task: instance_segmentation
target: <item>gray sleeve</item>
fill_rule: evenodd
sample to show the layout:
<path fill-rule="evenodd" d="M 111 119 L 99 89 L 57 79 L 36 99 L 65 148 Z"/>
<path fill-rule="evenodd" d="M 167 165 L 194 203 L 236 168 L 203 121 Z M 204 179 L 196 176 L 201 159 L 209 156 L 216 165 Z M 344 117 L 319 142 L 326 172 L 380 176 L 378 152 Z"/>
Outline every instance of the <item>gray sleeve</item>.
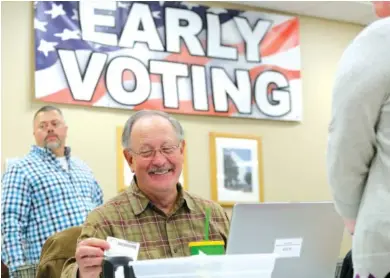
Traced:
<path fill-rule="evenodd" d="M 343 217 L 349 219 L 356 219 L 370 164 L 375 153 L 376 127 L 382 107 L 387 99 L 390 88 L 390 18 L 375 23 L 363 30 L 345 51 L 338 67 L 333 91 L 332 110 L 328 141 L 327 160 L 328 179 L 337 211 Z"/>

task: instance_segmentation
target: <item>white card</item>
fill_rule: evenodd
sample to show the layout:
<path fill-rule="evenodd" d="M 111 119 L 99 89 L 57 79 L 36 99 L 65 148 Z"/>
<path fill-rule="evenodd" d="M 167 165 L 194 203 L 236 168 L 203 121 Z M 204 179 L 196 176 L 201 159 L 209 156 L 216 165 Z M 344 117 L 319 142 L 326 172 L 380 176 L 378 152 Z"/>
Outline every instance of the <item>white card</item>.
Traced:
<path fill-rule="evenodd" d="M 108 236 L 110 237 L 107 237 L 107 241 L 110 245 L 110 249 L 105 251 L 104 255 L 109 257 L 112 256 L 124 256 L 129 257 L 134 261 L 136 261 L 138 256 L 140 245 L 139 243 L 129 241 L 112 237 Z"/>
<path fill-rule="evenodd" d="M 275 242 L 274 253 L 278 255 L 279 255 L 279 257 L 289 258 L 294 257 L 300 257 L 301 249 L 302 244 L 303 240 L 302 238 L 294 238 L 290 239 L 276 239 Z"/>

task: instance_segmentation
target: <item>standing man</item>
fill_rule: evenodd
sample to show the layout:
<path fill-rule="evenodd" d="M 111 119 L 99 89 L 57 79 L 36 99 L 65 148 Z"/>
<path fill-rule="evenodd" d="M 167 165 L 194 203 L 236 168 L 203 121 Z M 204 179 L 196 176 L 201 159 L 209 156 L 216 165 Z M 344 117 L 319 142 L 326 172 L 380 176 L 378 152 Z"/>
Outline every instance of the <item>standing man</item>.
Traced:
<path fill-rule="evenodd" d="M 383 18 L 366 27 L 354 40 L 342 56 L 335 81 L 332 106 L 332 117 L 329 132 L 328 159 L 328 173 L 334 201 L 339 214 L 343 217 L 346 228 L 353 236 L 352 257 L 355 278 L 390 278 L 390 16 L 389 3 L 383 3 L 375 6 L 378 15 Z"/>
<path fill-rule="evenodd" d="M 66 146 L 66 140 L 68 128 L 64 120 L 61 110 L 52 106 L 44 106 L 35 113 L 33 121 L 34 136 L 36 143 L 25 157 L 8 167 L 2 179 L 2 221 L 1 225 L 2 233 L 2 260 L 7 266 L 10 272 L 10 277 L 35 277 L 35 268 L 39 261 L 42 246 L 49 236 L 70 227 L 81 225 L 90 211 L 103 203 L 103 194 L 90 169 L 86 164 L 70 155 L 70 148 Z"/>

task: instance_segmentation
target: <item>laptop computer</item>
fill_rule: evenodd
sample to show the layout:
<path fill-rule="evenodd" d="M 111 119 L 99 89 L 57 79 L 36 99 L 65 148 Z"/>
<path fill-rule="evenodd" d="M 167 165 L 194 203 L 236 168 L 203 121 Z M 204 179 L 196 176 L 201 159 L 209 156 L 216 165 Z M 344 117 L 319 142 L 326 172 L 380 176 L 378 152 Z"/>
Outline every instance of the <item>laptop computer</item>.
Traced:
<path fill-rule="evenodd" d="M 339 256 L 344 227 L 341 217 L 336 212 L 332 202 L 323 202 L 307 203 L 273 203 L 251 204 L 236 204 L 233 208 L 230 230 L 227 245 L 226 254 L 276 253 L 280 256 L 276 260 L 272 278 L 331 278 L 335 277 L 335 271 Z"/>

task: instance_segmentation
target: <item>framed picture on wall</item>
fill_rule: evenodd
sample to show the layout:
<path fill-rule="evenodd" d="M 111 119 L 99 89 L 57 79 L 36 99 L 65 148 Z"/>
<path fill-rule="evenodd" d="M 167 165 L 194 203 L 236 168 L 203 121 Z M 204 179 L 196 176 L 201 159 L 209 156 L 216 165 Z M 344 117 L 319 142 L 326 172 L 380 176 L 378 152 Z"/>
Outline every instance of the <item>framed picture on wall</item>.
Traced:
<path fill-rule="evenodd" d="M 218 133 L 211 132 L 209 135 L 210 145 L 210 165 L 211 169 L 210 173 L 211 195 L 212 199 L 224 206 L 232 206 L 237 203 L 255 203 L 264 201 L 262 149 L 261 138 L 253 136 L 238 135 L 234 134 Z"/>
<path fill-rule="evenodd" d="M 116 136 L 117 168 L 117 188 L 118 192 L 122 192 L 124 190 L 130 185 L 134 175 L 131 170 L 123 154 L 123 149 L 121 141 L 123 129 L 124 127 L 118 126 L 116 130 Z M 188 181 L 187 158 L 187 154 L 186 150 L 187 146 L 186 144 L 184 159 L 184 163 L 182 172 L 179 181 L 182 185 L 185 190 L 188 190 Z"/>

